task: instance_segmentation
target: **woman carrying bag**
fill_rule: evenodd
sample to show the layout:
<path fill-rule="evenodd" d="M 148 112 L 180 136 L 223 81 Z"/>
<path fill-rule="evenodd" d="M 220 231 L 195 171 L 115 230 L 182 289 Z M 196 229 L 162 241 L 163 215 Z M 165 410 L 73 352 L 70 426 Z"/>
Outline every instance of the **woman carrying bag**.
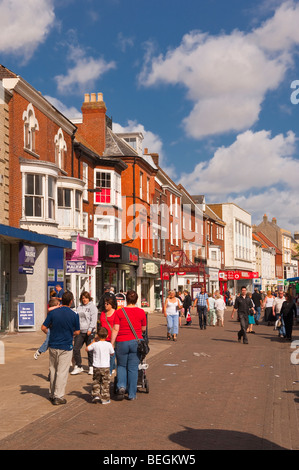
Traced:
<path fill-rule="evenodd" d="M 131 322 L 129 323 L 122 308 L 115 311 L 115 315 L 114 324 L 111 336 L 111 343 L 116 352 L 117 366 L 117 393 L 118 399 L 122 400 L 127 390 L 128 394 L 128 399 L 132 400 L 136 399 L 138 375 L 138 367 L 141 359 L 138 350 L 138 342 L 135 337 L 134 333 L 135 331 L 139 340 L 143 340 L 142 332 L 146 332 L 146 315 L 143 309 L 136 307 L 138 296 L 136 292 L 132 290 L 126 294 L 127 305 L 124 309 Z M 134 332 L 132 330 L 130 323 L 133 326 Z"/>

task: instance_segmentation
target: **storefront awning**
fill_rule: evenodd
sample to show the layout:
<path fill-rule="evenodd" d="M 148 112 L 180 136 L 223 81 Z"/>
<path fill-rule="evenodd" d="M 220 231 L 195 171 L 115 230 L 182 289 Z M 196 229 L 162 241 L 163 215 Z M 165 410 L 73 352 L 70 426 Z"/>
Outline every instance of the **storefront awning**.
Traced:
<path fill-rule="evenodd" d="M 27 230 L 17 228 L 1 224 L 0 225 L 0 236 L 10 241 L 12 238 L 16 241 L 23 241 L 36 243 L 46 245 L 64 248 L 71 249 L 73 245 L 71 241 L 69 241 L 54 237 Z"/>

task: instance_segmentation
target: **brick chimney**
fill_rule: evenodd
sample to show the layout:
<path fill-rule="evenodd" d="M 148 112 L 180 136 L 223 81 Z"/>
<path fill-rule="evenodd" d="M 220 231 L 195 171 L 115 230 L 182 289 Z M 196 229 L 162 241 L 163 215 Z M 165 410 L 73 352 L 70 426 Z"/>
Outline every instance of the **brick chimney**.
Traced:
<path fill-rule="evenodd" d="M 105 149 L 106 118 L 106 110 L 107 110 L 102 93 L 92 93 L 90 95 L 85 93 L 83 104 L 81 108 L 82 114 L 82 123 L 76 124 L 78 128 L 78 132 L 101 156 Z"/>
<path fill-rule="evenodd" d="M 148 152 L 148 148 L 144 148 L 144 155 L 150 155 L 152 157 L 153 161 L 156 166 L 159 166 L 159 154 L 157 153 L 150 153 Z"/>
<path fill-rule="evenodd" d="M 272 223 L 275 224 L 277 224 L 277 220 L 274 216 L 272 219 Z"/>

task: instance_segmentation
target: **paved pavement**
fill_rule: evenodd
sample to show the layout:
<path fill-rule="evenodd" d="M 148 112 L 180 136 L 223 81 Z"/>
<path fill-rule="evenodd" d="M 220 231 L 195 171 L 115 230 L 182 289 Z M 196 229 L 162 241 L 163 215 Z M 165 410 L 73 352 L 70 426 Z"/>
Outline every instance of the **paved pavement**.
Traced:
<path fill-rule="evenodd" d="M 112 398 L 110 406 L 90 404 L 90 389 L 91 377 L 86 373 L 69 377 L 66 393 L 67 405 L 54 407 L 48 400 L 48 353 L 43 354 L 37 361 L 33 359 L 34 352 L 43 342 L 44 336 L 42 332 L 19 333 L 0 336 L 5 348 L 5 363 L 0 365 L 0 450 L 88 449 L 95 450 L 168 450 L 187 451 L 201 449 L 234 449 L 259 450 L 288 449 L 299 450 L 299 369 L 299 355 L 294 354 L 291 344 L 280 340 L 273 328 L 262 324 L 254 327 L 255 334 L 249 335 L 249 345 L 244 345 L 237 341 L 238 322 L 230 320 L 230 308 L 225 313 L 225 328 L 209 327 L 201 332 L 198 326 L 198 320 L 194 315 L 192 326 L 182 326 L 177 343 L 166 340 L 165 319 L 161 313 L 149 313 L 149 334 L 151 351 L 148 357 L 149 393 L 139 393 L 136 401 L 117 402 Z M 294 330 L 294 340 L 299 340 L 299 329 L 297 325 Z M 85 370 L 87 370 L 87 358 L 83 352 Z"/>

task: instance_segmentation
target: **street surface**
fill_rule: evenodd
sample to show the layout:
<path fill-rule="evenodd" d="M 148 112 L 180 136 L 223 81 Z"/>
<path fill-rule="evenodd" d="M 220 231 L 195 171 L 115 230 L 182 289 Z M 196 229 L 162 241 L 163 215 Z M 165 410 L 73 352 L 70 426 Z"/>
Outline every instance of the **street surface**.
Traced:
<path fill-rule="evenodd" d="M 227 308 L 224 328 L 208 326 L 206 330 L 200 330 L 197 317 L 193 314 L 193 324 L 185 327 L 183 319 L 177 342 L 167 342 L 165 320 L 161 313 L 149 313 L 149 334 L 151 351 L 148 360 L 149 393 L 138 392 L 136 401 L 115 401 L 113 396 L 109 405 L 92 404 L 90 398 L 91 377 L 85 372 L 76 376 L 69 376 L 66 394 L 67 404 L 54 407 L 48 400 L 48 353 L 43 354 L 37 361 L 33 359 L 34 352 L 42 344 L 44 337 L 41 331 L 0 336 L 5 346 L 5 364 L 0 365 L 0 450 L 141 450 L 181 451 L 200 450 L 273 450 L 288 449 L 299 450 L 299 366 L 291 362 L 292 344 L 280 340 L 273 328 L 264 324 L 254 326 L 255 334 L 249 334 L 249 345 L 237 342 L 238 323 L 230 318 L 231 308 Z M 299 340 L 299 333 L 297 325 L 293 332 L 294 340 Z M 84 367 L 87 372 L 87 355 L 83 351 Z"/>

